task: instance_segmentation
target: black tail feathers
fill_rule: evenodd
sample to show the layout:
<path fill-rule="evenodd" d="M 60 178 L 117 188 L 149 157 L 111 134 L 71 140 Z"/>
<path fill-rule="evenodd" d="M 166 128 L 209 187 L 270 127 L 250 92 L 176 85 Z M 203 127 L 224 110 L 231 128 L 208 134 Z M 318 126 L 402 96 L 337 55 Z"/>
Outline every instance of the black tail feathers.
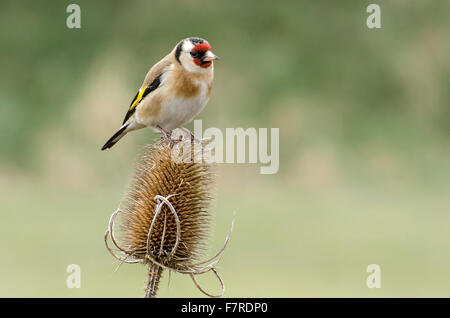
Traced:
<path fill-rule="evenodd" d="M 125 131 L 128 126 L 129 125 L 124 125 L 105 143 L 101 149 L 102 150 L 108 149 L 115 145 L 126 133 Z"/>

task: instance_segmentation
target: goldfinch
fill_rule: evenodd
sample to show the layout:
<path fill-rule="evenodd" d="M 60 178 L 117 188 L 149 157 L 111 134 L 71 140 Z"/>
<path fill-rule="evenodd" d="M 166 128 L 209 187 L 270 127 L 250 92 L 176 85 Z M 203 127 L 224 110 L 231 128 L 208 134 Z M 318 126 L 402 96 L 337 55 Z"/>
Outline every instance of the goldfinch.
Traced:
<path fill-rule="evenodd" d="M 110 148 L 129 132 L 135 130 L 149 126 L 157 129 L 170 139 L 171 131 L 189 122 L 203 110 L 209 99 L 213 82 L 213 63 L 218 57 L 211 52 L 211 46 L 206 40 L 199 38 L 188 38 L 179 42 L 171 52 L 149 70 L 142 85 L 131 103 L 120 128 L 103 146 L 102 150 Z"/>

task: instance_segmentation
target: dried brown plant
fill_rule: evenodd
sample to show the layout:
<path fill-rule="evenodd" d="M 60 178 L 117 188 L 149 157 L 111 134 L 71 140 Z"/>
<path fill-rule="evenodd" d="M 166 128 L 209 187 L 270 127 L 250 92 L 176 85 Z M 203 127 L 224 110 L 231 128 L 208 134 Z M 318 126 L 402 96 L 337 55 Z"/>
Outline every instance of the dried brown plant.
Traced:
<path fill-rule="evenodd" d="M 205 162 L 201 156 L 201 142 L 186 139 L 181 141 L 168 141 L 164 139 L 153 145 L 148 145 L 138 159 L 134 175 L 130 183 L 129 188 L 118 209 L 111 217 L 105 236 L 105 242 L 109 251 L 122 262 L 131 263 L 142 263 L 148 265 L 148 274 L 145 297 L 155 297 L 163 270 L 166 269 L 180 273 L 189 274 L 198 288 L 207 295 L 214 297 L 221 296 L 224 291 L 224 285 L 215 268 L 223 253 L 231 234 L 226 239 L 224 247 L 212 258 L 202 261 L 207 251 L 207 244 L 214 218 L 210 210 L 212 201 L 215 177 L 215 168 L 213 164 Z M 222 289 L 220 295 L 212 295 L 204 291 L 198 284 L 194 276 L 211 271 L 219 278 Z M 120 245 L 117 241 L 114 227 L 118 214 L 120 214 Z M 111 249 L 108 244 L 109 236 L 117 250 Z M 174 159 L 174 154 L 179 157 Z"/>

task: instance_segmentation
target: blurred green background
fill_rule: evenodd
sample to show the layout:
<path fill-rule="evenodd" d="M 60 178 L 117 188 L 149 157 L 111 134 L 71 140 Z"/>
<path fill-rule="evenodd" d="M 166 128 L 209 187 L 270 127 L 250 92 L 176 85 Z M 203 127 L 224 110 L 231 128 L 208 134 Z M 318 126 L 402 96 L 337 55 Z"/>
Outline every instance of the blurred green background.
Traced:
<path fill-rule="evenodd" d="M 259 164 L 222 164 L 219 169 L 218 194 L 215 210 L 217 222 L 211 242 L 211 253 L 220 248 L 235 213 L 237 221 L 231 241 L 219 268 L 227 287 L 225 297 L 369 297 L 450 296 L 450 40 L 450 1 L 376 1 L 381 7 L 381 29 L 366 28 L 366 8 L 372 1 L 186 1 L 75 1 L 81 8 L 81 29 L 66 28 L 66 8 L 71 1 L 0 1 L 0 242 L 0 297 L 143 297 L 145 269 L 139 265 L 117 265 L 104 246 L 103 237 L 110 215 L 119 203 L 133 169 L 134 158 L 143 145 L 160 138 L 149 129 L 133 132 L 108 152 L 99 149 L 118 127 L 148 68 L 170 51 L 180 39 L 194 35 L 208 39 L 220 60 L 216 63 L 214 88 L 207 108 L 197 117 L 203 120 L 203 127 L 280 127 L 280 169 L 276 175 L 259 175 Z M 159 296 L 170 297 L 202 297 L 187 276 L 165 273 Z M 381 289 L 370 289 L 366 285 L 366 266 L 377 263 L 381 268 Z M 81 289 L 67 289 L 66 283 L 68 264 L 81 265 Z M 213 276 L 198 278 L 211 293 L 219 288 Z"/>

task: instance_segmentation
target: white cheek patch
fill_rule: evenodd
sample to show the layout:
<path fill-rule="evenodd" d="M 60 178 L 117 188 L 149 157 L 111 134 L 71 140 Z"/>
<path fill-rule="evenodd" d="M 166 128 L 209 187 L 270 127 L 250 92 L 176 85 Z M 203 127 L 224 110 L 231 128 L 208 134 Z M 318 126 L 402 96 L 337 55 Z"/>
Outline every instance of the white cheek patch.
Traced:
<path fill-rule="evenodd" d="M 181 63 L 184 68 L 190 72 L 194 72 L 196 68 L 194 62 L 193 62 L 189 52 L 194 48 L 194 45 L 189 41 L 184 41 L 183 45 L 182 46 L 182 51 L 180 55 L 180 57 Z"/>
<path fill-rule="evenodd" d="M 197 68 L 199 68 L 200 67 L 196 66 L 192 59 L 189 55 L 189 53 L 183 52 L 182 51 L 181 58 L 182 65 L 187 71 L 191 72 L 195 72 Z"/>

